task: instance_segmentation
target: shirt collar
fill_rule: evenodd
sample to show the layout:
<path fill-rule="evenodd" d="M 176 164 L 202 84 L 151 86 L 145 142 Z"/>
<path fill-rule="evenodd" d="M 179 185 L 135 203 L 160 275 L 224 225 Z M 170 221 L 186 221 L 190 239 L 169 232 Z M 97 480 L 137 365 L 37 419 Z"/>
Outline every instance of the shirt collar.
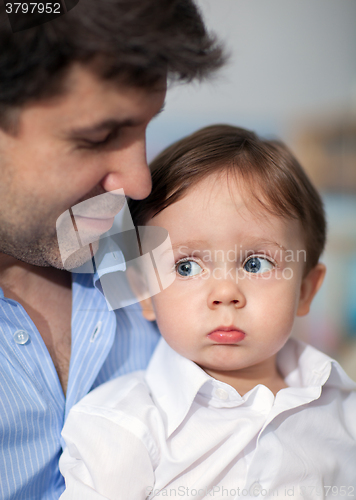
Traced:
<path fill-rule="evenodd" d="M 356 383 L 352 381 L 341 367 L 338 362 L 319 350 L 297 339 L 290 338 L 278 354 L 277 359 L 278 367 L 287 384 L 292 387 L 321 387 L 325 385 L 329 387 L 335 387 L 344 390 L 356 390 Z"/>
<path fill-rule="evenodd" d="M 146 380 L 152 392 L 152 396 L 163 417 L 168 434 L 171 435 L 184 419 L 188 412 L 199 390 L 211 377 L 195 363 L 182 356 L 169 347 L 165 340 L 161 338 L 156 348 L 146 371 Z"/>
<path fill-rule="evenodd" d="M 120 271 L 126 271 L 126 265 L 124 256 L 121 250 L 114 240 L 108 237 L 100 241 L 99 249 L 95 255 L 96 272 L 94 274 L 94 278 L 93 280 L 94 284 L 103 276 L 110 273 Z"/>
<path fill-rule="evenodd" d="M 205 384 L 210 381 L 214 384 L 226 384 L 216 381 L 197 365 L 174 351 L 163 338 L 159 342 L 146 371 L 146 380 L 151 390 L 152 396 L 163 417 L 168 437 L 176 430 L 187 414 L 194 400 Z M 278 366 L 289 387 L 296 387 L 297 404 L 303 404 L 319 397 L 323 386 L 336 387 L 342 390 L 356 390 L 356 383 L 351 380 L 337 362 L 325 354 L 301 341 L 290 338 L 278 354 L 277 359 Z M 256 392 L 256 387 L 242 398 L 241 402 L 245 401 L 249 395 Z M 239 397 L 238 392 L 231 388 L 234 393 Z M 312 392 L 313 397 L 309 397 Z"/>
<path fill-rule="evenodd" d="M 91 276 L 87 279 L 92 281 L 94 287 L 98 289 L 103 295 L 103 291 L 99 279 L 108 274 L 119 271 L 126 271 L 126 264 L 124 255 L 117 243 L 112 238 L 108 237 L 100 240 L 99 247 L 95 255 L 94 260 L 96 270 L 94 273 L 93 261 L 89 261 L 72 271 L 74 282 L 79 275 L 85 274 Z"/>

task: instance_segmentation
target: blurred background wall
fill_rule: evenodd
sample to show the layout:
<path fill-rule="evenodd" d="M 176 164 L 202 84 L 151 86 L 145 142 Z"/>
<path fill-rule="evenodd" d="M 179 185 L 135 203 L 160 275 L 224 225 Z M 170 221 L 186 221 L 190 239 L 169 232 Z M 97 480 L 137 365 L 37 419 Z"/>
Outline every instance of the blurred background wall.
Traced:
<path fill-rule="evenodd" d="M 322 259 L 328 267 L 327 278 L 313 305 L 311 313 L 307 317 L 298 319 L 293 334 L 338 359 L 349 374 L 356 380 L 356 0 L 197 0 L 208 27 L 224 41 L 231 55 L 229 63 L 214 79 L 201 84 L 175 85 L 168 92 L 165 112 L 152 122 L 148 131 L 148 158 L 152 158 L 167 145 L 201 127 L 215 123 L 227 123 L 252 129 L 266 137 L 279 137 L 289 145 L 323 195 L 329 226 L 327 247 Z"/>

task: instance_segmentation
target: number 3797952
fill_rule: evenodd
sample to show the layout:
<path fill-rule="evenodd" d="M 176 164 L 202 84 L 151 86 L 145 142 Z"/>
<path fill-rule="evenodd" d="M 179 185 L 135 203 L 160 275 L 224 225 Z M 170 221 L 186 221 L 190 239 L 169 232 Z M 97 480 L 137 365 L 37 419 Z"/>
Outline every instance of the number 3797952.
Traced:
<path fill-rule="evenodd" d="M 25 14 L 29 13 L 32 14 L 37 13 L 41 14 L 45 13 L 50 14 L 61 14 L 61 3 L 36 3 L 38 2 L 29 3 L 25 2 L 21 3 L 17 3 L 5 3 L 6 9 L 6 14 L 14 14 L 21 13 Z"/>

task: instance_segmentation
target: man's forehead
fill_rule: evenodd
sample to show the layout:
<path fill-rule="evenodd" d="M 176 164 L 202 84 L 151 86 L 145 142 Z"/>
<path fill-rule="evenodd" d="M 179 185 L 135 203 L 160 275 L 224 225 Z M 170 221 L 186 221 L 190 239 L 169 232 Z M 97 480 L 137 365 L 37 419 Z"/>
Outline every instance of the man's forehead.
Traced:
<path fill-rule="evenodd" d="M 107 129 L 110 122 L 119 120 L 119 122 L 150 119 L 158 113 L 163 106 L 166 91 L 165 82 L 160 82 L 154 87 L 145 88 L 129 86 L 126 82 L 104 80 L 94 73 L 90 66 L 75 64 L 65 77 L 64 86 L 64 92 L 52 98 L 31 103 L 24 108 L 20 118 L 27 117 L 27 121 L 32 123 L 39 123 L 42 119 L 45 124 L 55 129 L 61 128 L 65 130 L 76 129 L 85 131 L 85 127 Z"/>
<path fill-rule="evenodd" d="M 66 92 L 63 96 L 62 103 L 63 107 L 74 105 L 85 108 L 87 102 L 89 101 L 98 106 L 109 107 L 113 104 L 119 105 L 124 108 L 136 106 L 138 111 L 143 107 L 149 107 L 152 101 L 164 98 L 166 90 L 165 82 L 159 82 L 156 86 L 146 88 L 129 85 L 125 80 L 107 80 L 94 73 L 90 66 L 75 65 L 67 77 L 65 84 Z"/>
<path fill-rule="evenodd" d="M 88 91 L 100 89 L 104 91 L 109 91 L 127 94 L 138 95 L 159 93 L 165 91 L 167 86 L 166 79 L 162 78 L 158 80 L 154 84 L 147 86 L 141 86 L 133 85 L 128 79 L 128 75 L 124 70 L 122 74 L 119 74 L 112 78 L 103 78 L 98 70 L 98 66 L 94 64 L 73 63 L 70 69 L 65 76 L 64 86 L 67 93 L 79 91 Z"/>

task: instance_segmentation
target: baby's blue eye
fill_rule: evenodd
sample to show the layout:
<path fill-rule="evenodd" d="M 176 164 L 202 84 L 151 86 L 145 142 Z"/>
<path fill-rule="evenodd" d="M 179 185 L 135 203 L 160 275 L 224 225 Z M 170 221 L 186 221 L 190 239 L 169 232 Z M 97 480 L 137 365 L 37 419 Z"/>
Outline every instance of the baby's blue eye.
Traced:
<path fill-rule="evenodd" d="M 249 272 L 250 273 L 263 273 L 272 270 L 274 266 L 270 261 L 265 258 L 254 256 L 256 257 L 252 257 L 246 261 L 243 267 L 245 271 Z"/>
<path fill-rule="evenodd" d="M 186 260 L 188 261 L 183 261 L 179 263 L 177 263 L 176 268 L 177 273 L 182 276 L 186 277 L 193 276 L 199 274 L 202 270 L 201 266 L 194 261 Z"/>

